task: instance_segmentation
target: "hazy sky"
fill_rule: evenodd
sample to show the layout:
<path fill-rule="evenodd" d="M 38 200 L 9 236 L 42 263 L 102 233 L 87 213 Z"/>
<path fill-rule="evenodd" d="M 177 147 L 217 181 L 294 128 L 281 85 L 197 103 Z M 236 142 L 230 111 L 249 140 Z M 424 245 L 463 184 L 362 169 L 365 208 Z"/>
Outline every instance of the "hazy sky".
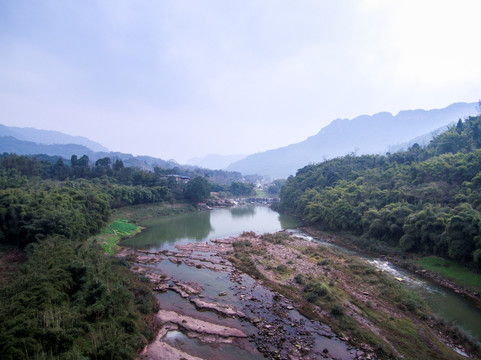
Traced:
<path fill-rule="evenodd" d="M 183 162 L 192 157 L 213 153 L 228 154 L 258 152 L 301 141 L 317 132 L 335 118 L 351 118 L 363 114 L 419 108 L 442 108 L 454 102 L 477 102 L 481 96 L 481 51 L 479 23 L 481 1 L 407 0 L 172 0 L 36 1 L 0 0 L 0 124 L 56 130 L 73 135 L 85 136 L 115 151 L 154 156 Z"/>

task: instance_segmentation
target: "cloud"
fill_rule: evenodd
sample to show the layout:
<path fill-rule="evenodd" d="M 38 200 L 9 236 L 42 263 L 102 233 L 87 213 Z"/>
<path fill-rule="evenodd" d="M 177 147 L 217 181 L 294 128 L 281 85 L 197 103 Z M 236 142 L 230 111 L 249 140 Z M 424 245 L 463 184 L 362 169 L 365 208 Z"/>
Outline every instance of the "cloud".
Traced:
<path fill-rule="evenodd" d="M 231 153 L 247 153 L 265 150 L 299 141 L 316 133 L 333 119 L 387 111 L 396 112 L 402 109 L 443 107 L 455 101 L 476 101 L 481 91 L 481 71 L 477 63 L 480 53 L 477 43 L 477 18 L 480 8 L 477 1 L 458 2 L 365 0 L 321 1 L 219 1 L 199 2 L 190 0 L 133 2 L 125 0 L 105 0 L 92 3 L 59 2 L 51 0 L 41 4 L 7 1 L 0 17 L 0 116 L 5 124 L 54 129 L 89 137 L 112 149 L 182 159 L 214 152 Z"/>

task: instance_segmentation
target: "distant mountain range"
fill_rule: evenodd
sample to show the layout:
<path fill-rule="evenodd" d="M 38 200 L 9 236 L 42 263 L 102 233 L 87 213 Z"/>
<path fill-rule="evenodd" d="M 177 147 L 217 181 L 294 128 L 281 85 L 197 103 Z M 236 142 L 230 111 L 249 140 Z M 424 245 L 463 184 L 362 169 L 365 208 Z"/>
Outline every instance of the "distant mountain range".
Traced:
<path fill-rule="evenodd" d="M 387 152 L 392 153 L 399 151 L 405 150 L 409 148 L 416 143 L 423 147 L 428 145 L 434 137 L 449 129 L 449 127 L 453 125 L 451 122 L 450 124 L 437 129 L 430 132 L 416 137 L 406 142 L 400 143 L 395 145 L 391 145 L 387 148 Z"/>
<path fill-rule="evenodd" d="M 34 155 L 43 154 L 51 156 L 59 156 L 69 161 L 72 155 L 82 156 L 87 155 L 92 164 L 98 159 L 106 157 L 110 157 L 113 162 L 117 159 L 122 160 L 125 166 L 133 166 L 147 170 L 151 170 L 156 166 L 164 168 L 172 168 L 180 165 L 176 162 L 171 160 L 167 161 L 149 156 L 135 156 L 128 154 L 118 152 L 98 151 L 94 151 L 86 146 L 74 143 L 64 144 L 46 144 L 21 140 L 12 136 L 0 136 L 0 153 L 14 153 L 20 155 Z M 97 144 L 85 138 L 69 136 L 72 141 L 79 139 L 80 142 L 90 144 Z M 105 149 L 99 143 L 94 147 Z M 58 133 L 68 139 L 69 135 Z M 8 128 L 0 124 L 2 128 Z M 50 139 L 49 141 L 56 141 Z"/>
<path fill-rule="evenodd" d="M 363 115 L 350 120 L 346 119 L 334 120 L 315 135 L 302 142 L 248 156 L 242 155 L 210 155 L 189 160 L 189 165 L 180 166 L 174 159 L 168 161 L 148 156 L 134 156 L 130 154 L 109 151 L 100 144 L 83 137 L 67 135 L 56 131 L 39 130 L 31 128 L 8 127 L 0 124 L 0 153 L 15 153 L 21 155 L 30 155 L 43 154 L 51 156 L 60 156 L 69 160 L 72 154 L 79 156 L 87 155 L 92 163 L 103 157 L 109 157 L 114 161 L 119 158 L 127 166 L 133 166 L 150 171 L 156 166 L 167 168 L 179 167 L 186 168 L 198 167 L 240 172 L 245 175 L 256 174 L 270 177 L 271 179 L 284 178 L 295 174 L 297 170 L 311 163 L 317 163 L 335 157 L 351 153 L 360 154 L 393 152 L 407 148 L 416 142 L 422 145 L 428 144 L 432 137 L 444 130 L 458 119 L 478 113 L 478 103 L 455 103 L 443 109 L 425 110 L 404 110 L 394 116 L 386 111 L 371 116 Z"/>
<path fill-rule="evenodd" d="M 88 148 L 92 151 L 101 152 L 108 152 L 109 150 L 100 144 L 84 137 L 68 135 L 57 131 L 41 130 L 33 128 L 7 127 L 7 126 L 0 124 L 0 137 L 7 137 L 9 136 L 24 141 L 47 145 L 72 144 L 82 145 Z"/>
<path fill-rule="evenodd" d="M 238 171 L 244 174 L 257 174 L 271 177 L 272 179 L 285 178 L 296 173 L 297 169 L 309 164 L 352 153 L 359 155 L 368 154 L 384 153 L 394 148 L 400 149 L 401 145 L 408 145 L 413 138 L 420 137 L 429 142 L 432 132 L 455 122 L 460 118 L 477 114 L 477 103 L 455 103 L 443 109 L 425 110 L 408 110 L 400 112 L 394 116 L 386 111 L 371 116 L 363 115 L 350 120 L 346 119 L 338 119 L 333 121 L 316 134 L 302 142 L 276 149 L 254 154 L 229 165 L 225 170 Z"/>
<path fill-rule="evenodd" d="M 51 156 L 60 156 L 69 160 L 72 154 L 79 156 L 86 155 L 90 156 L 94 152 L 85 146 L 76 144 L 55 144 L 51 145 L 41 144 L 30 141 L 26 141 L 20 140 L 12 136 L 2 136 L 0 139 L 0 153 L 13 153 L 20 155 L 43 154 Z"/>
<path fill-rule="evenodd" d="M 199 157 L 193 158 L 187 161 L 187 164 L 200 167 L 217 170 L 225 168 L 232 163 L 240 160 L 246 157 L 248 155 L 229 155 L 211 154 L 203 157 Z"/>

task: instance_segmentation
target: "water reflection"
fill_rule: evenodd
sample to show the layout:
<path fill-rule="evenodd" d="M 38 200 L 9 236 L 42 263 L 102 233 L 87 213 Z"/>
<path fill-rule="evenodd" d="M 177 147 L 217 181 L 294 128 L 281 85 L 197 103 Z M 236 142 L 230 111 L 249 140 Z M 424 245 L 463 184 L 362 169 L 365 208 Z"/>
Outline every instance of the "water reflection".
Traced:
<path fill-rule="evenodd" d="M 209 234 L 215 230 L 212 225 L 210 220 L 211 212 L 206 211 L 191 213 L 158 218 L 148 224 L 148 227 L 141 233 L 133 238 L 128 239 L 122 242 L 122 245 L 144 248 L 158 245 L 159 242 L 167 244 L 174 244 L 181 240 L 188 239 L 192 241 L 200 241 L 206 238 Z"/>
<path fill-rule="evenodd" d="M 215 209 L 211 211 L 206 211 L 155 218 L 144 224 L 148 228 L 133 238 L 123 241 L 122 245 L 138 248 L 161 249 L 172 247 L 176 244 L 182 244 L 195 241 L 205 241 L 212 238 L 224 238 L 238 235 L 245 231 L 253 231 L 257 233 L 275 232 L 283 229 L 294 228 L 301 225 L 299 220 L 290 216 L 280 215 L 269 208 L 264 206 L 248 205 L 239 207 Z"/>
<path fill-rule="evenodd" d="M 282 229 L 294 229 L 302 225 L 301 221 L 298 219 L 294 217 L 287 215 L 282 214 L 278 215 L 278 220 Z"/>
<path fill-rule="evenodd" d="M 246 217 L 250 216 L 251 217 L 255 216 L 256 212 L 256 207 L 252 206 L 239 206 L 241 207 L 237 207 L 230 209 L 231 216 L 234 218 L 239 218 Z"/>

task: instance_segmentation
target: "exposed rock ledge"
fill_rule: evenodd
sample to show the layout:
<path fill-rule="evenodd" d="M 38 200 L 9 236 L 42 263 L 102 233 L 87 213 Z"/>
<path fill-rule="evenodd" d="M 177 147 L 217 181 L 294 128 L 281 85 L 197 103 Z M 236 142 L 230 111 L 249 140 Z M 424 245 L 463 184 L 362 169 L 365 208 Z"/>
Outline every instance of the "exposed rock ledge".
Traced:
<path fill-rule="evenodd" d="M 151 360 L 163 360 L 167 359 L 172 360 L 206 360 L 201 358 L 190 355 L 162 341 L 162 338 L 167 334 L 167 329 L 164 331 L 159 331 L 159 332 L 155 340 L 145 348 L 138 359 Z"/>
<path fill-rule="evenodd" d="M 187 316 L 185 316 L 173 311 L 159 310 L 156 316 L 162 325 L 169 324 L 175 324 L 184 329 L 190 331 L 205 334 L 209 334 L 224 337 L 237 337 L 241 338 L 248 337 L 246 333 L 239 329 L 224 326 L 215 324 L 198 319 Z"/>
<path fill-rule="evenodd" d="M 245 313 L 242 312 L 234 308 L 233 306 L 226 304 L 213 303 L 205 301 L 199 298 L 189 299 L 195 305 L 197 309 L 211 310 L 222 314 L 226 316 L 231 316 L 246 317 Z"/>

